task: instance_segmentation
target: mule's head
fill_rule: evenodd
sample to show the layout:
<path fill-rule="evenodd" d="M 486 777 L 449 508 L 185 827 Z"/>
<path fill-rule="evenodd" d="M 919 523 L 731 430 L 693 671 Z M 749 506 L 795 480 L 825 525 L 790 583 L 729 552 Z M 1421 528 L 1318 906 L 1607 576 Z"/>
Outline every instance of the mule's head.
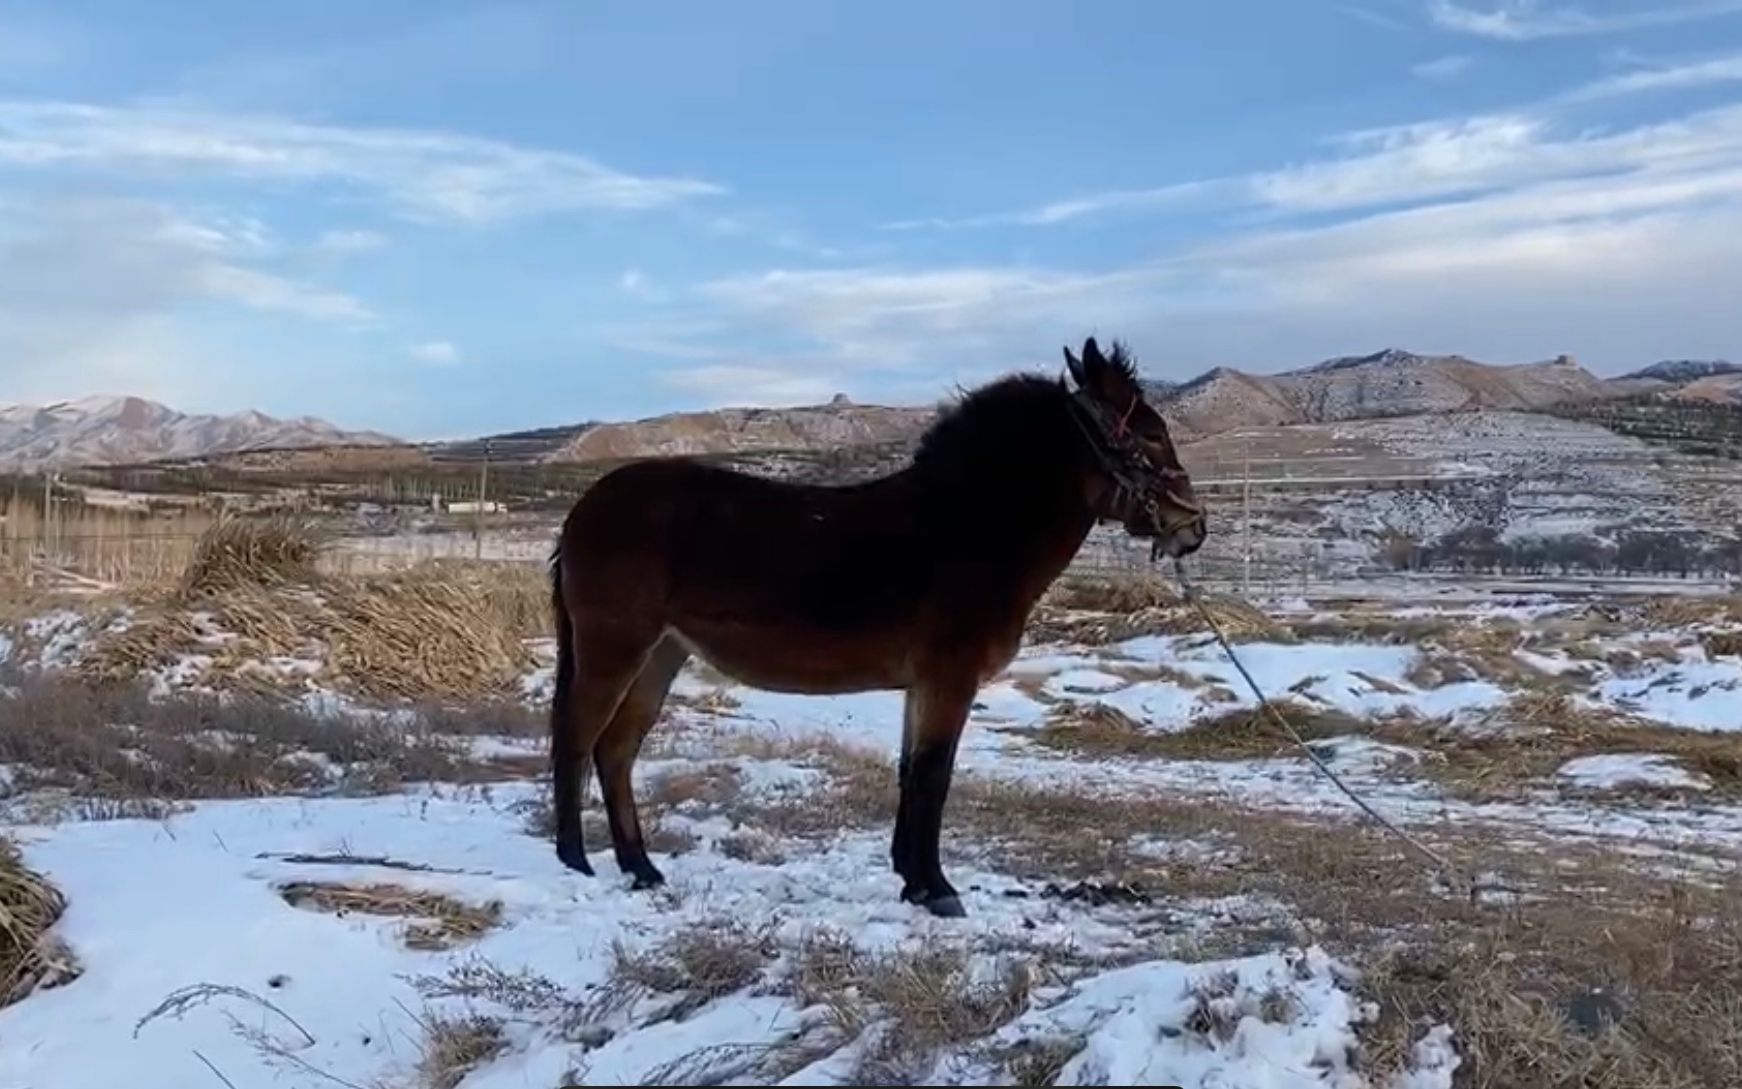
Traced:
<path fill-rule="evenodd" d="M 1165 421 L 1145 398 L 1132 361 L 1124 347 L 1116 343 L 1110 355 L 1103 355 L 1094 338 L 1086 340 L 1080 358 L 1067 347 L 1063 350 L 1072 382 L 1072 410 L 1095 456 L 1100 473 L 1094 501 L 1099 519 L 1122 522 L 1132 536 L 1154 540 L 1157 550 L 1173 558 L 1189 554 L 1201 546 L 1208 532 L 1204 512 L 1177 454 Z"/>

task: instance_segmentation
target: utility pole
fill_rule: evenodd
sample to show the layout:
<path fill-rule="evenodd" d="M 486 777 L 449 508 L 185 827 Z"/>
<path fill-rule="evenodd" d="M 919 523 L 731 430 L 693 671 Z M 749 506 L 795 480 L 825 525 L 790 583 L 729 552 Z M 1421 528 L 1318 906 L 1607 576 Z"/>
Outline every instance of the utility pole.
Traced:
<path fill-rule="evenodd" d="M 482 560 L 482 555 L 484 513 L 488 499 L 489 468 L 491 453 L 491 444 L 487 439 L 484 444 L 484 455 L 481 463 L 477 507 L 474 518 L 475 560 Z"/>
<path fill-rule="evenodd" d="M 1250 596 L 1251 586 L 1252 543 L 1251 538 L 1251 486 L 1250 449 L 1249 443 L 1243 446 L 1243 545 L 1242 590 L 1243 595 Z"/>

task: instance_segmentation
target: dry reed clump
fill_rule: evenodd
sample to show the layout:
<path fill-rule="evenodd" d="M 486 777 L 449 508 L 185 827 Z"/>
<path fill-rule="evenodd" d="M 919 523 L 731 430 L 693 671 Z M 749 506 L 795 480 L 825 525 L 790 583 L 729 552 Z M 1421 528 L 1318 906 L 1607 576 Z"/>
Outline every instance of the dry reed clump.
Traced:
<path fill-rule="evenodd" d="M 1202 634 L 1211 629 L 1196 607 L 1176 600 L 1171 604 L 1146 605 L 1130 612 L 1097 612 L 1081 611 L 1044 603 L 1031 614 L 1026 634 L 1031 643 L 1068 643 L 1092 646 L 1102 646 L 1144 636 Z M 1294 635 L 1254 607 L 1232 598 L 1216 595 L 1200 596 L 1203 607 L 1232 641 L 1294 642 Z"/>
<path fill-rule="evenodd" d="M 316 671 L 277 668 L 268 663 L 290 659 L 308 660 L 356 695 L 383 700 L 470 698 L 510 694 L 533 661 L 525 640 L 548 629 L 547 590 L 536 574 L 514 565 L 449 563 L 444 561 L 379 576 L 288 581 L 289 575 L 263 582 L 245 581 L 239 574 L 253 569 L 241 564 L 221 578 L 211 572 L 196 577 L 207 587 L 196 599 L 185 595 L 142 609 L 127 628 L 101 634 L 80 661 L 81 674 L 95 680 L 127 680 L 198 654 L 206 656 L 201 683 L 266 690 L 308 684 Z"/>
<path fill-rule="evenodd" d="M 1141 723 L 1114 707 L 1098 703 L 1083 703 L 1057 707 L 1041 727 L 1020 734 L 1048 747 L 1092 757 L 1116 756 L 1155 759 L 1229 760 L 1267 757 L 1294 750 L 1293 744 L 1260 709 L 1235 709 L 1194 723 L 1180 730 L 1166 732 L 1146 730 Z M 1347 715 L 1288 700 L 1277 707 L 1304 739 L 1312 740 L 1363 732 L 1367 725 Z"/>
<path fill-rule="evenodd" d="M 1182 603 L 1179 592 L 1155 576 L 1135 575 L 1126 577 L 1068 577 L 1058 580 L 1043 597 L 1043 603 L 1060 609 L 1097 612 L 1130 613 L 1149 608 L 1174 606 Z"/>
<path fill-rule="evenodd" d="M 284 516 L 265 518 L 227 517 L 214 524 L 199 537 L 193 556 L 181 580 L 181 595 L 192 601 L 244 586 L 269 586 L 309 582 L 314 578 L 316 562 L 326 543 L 312 523 Z"/>
<path fill-rule="evenodd" d="M 278 894 L 290 905 L 339 915 L 352 914 L 410 919 L 401 935 L 408 949 L 430 951 L 445 950 L 480 937 L 501 919 L 501 903 L 471 904 L 445 894 L 385 884 L 364 885 L 300 881 L 280 885 Z"/>
<path fill-rule="evenodd" d="M 58 985 L 75 977 L 79 970 L 73 956 L 48 932 L 67 906 L 64 896 L 43 877 L 27 867 L 13 842 L 0 836 L 0 1008 L 22 999 L 37 987 Z"/>
<path fill-rule="evenodd" d="M 1700 639 L 1708 657 L 1742 657 L 1742 630 L 1727 630 L 1716 632 L 1705 633 Z"/>
<path fill-rule="evenodd" d="M 419 1089 L 456 1089 L 470 1074 L 506 1051 L 509 1046 L 501 1019 L 477 1014 L 454 1016 L 428 1014 L 419 1021 L 423 1034 L 421 1055 L 418 1066 Z"/>
<path fill-rule="evenodd" d="M 364 696 L 391 699 L 468 696 L 504 692 L 512 688 L 533 661 L 524 641 L 533 624 L 532 614 L 518 581 L 469 565 L 442 564 L 367 579 L 330 581 L 321 588 L 330 647 L 329 667 Z"/>
<path fill-rule="evenodd" d="M 785 985 L 800 1005 L 825 1009 L 838 1041 L 844 1044 L 871 1032 L 875 1034 L 859 1056 L 854 1085 L 920 1084 L 937 1054 L 944 1048 L 980 1040 L 1026 1011 L 1034 979 L 1034 967 L 1023 960 L 1003 960 L 990 972 L 975 972 L 965 948 L 932 943 L 885 953 L 866 953 L 845 936 L 826 931 L 808 937 L 796 953 Z"/>
<path fill-rule="evenodd" d="M 755 931 L 730 921 L 723 920 L 699 924 L 678 931 L 650 950 L 631 951 L 620 944 L 615 947 L 611 987 L 629 996 L 639 992 L 683 995 L 682 999 L 663 1013 L 665 1018 L 680 1019 L 711 1002 L 749 987 L 759 979 L 764 968 L 773 960 L 776 951 L 772 936 L 768 931 Z"/>
<path fill-rule="evenodd" d="M 1664 629 L 1686 627 L 1699 624 L 1742 623 L 1742 595 L 1733 594 L 1722 596 L 1659 597 L 1652 600 L 1643 607 L 1640 627 L 1647 629 Z"/>

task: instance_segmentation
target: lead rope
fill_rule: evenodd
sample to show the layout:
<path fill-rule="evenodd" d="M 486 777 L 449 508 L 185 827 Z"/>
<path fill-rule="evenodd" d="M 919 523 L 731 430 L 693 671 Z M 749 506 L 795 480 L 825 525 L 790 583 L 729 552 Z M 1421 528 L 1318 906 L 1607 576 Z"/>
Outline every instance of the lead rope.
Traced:
<path fill-rule="evenodd" d="M 1174 557 L 1174 571 L 1183 595 L 1209 627 L 1224 653 L 1251 690 L 1261 709 L 1293 744 L 1298 747 L 1318 770 L 1372 820 L 1434 865 L 1454 889 L 1467 890 L 1472 904 L 1478 900 L 1479 888 L 1474 882 L 1464 880 L 1451 861 L 1409 834 L 1378 811 L 1343 780 L 1309 744 L 1265 694 L 1243 662 L 1221 626 L 1202 599 L 1181 558 Z"/>

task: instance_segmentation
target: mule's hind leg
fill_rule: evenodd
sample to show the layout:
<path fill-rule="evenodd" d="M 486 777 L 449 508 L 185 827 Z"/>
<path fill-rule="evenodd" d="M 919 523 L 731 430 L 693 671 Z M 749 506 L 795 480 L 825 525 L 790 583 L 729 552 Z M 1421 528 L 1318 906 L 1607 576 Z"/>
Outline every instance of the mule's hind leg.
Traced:
<path fill-rule="evenodd" d="M 570 868 L 589 875 L 593 873 L 585 854 L 581 818 L 587 772 L 595 747 L 645 663 L 652 640 L 640 641 L 617 638 L 577 639 L 569 650 L 573 660 L 568 663 L 570 685 L 564 685 L 561 662 L 552 715 L 552 758 L 557 850 L 559 858 Z"/>
<path fill-rule="evenodd" d="M 954 917 L 965 914 L 957 892 L 942 873 L 940 854 L 941 821 L 951 783 L 958 741 L 973 703 L 976 684 L 945 680 L 921 684 L 910 690 L 902 760 L 901 800 L 894 844 L 895 862 L 905 880 L 902 899 L 919 905 L 936 915 Z"/>
<path fill-rule="evenodd" d="M 619 869 L 633 876 L 635 889 L 661 885 L 665 880 L 646 853 L 632 785 L 632 770 L 644 739 L 657 720 L 675 678 L 689 657 L 689 651 L 675 638 L 668 636 L 655 647 L 598 742 L 593 752 Z"/>

